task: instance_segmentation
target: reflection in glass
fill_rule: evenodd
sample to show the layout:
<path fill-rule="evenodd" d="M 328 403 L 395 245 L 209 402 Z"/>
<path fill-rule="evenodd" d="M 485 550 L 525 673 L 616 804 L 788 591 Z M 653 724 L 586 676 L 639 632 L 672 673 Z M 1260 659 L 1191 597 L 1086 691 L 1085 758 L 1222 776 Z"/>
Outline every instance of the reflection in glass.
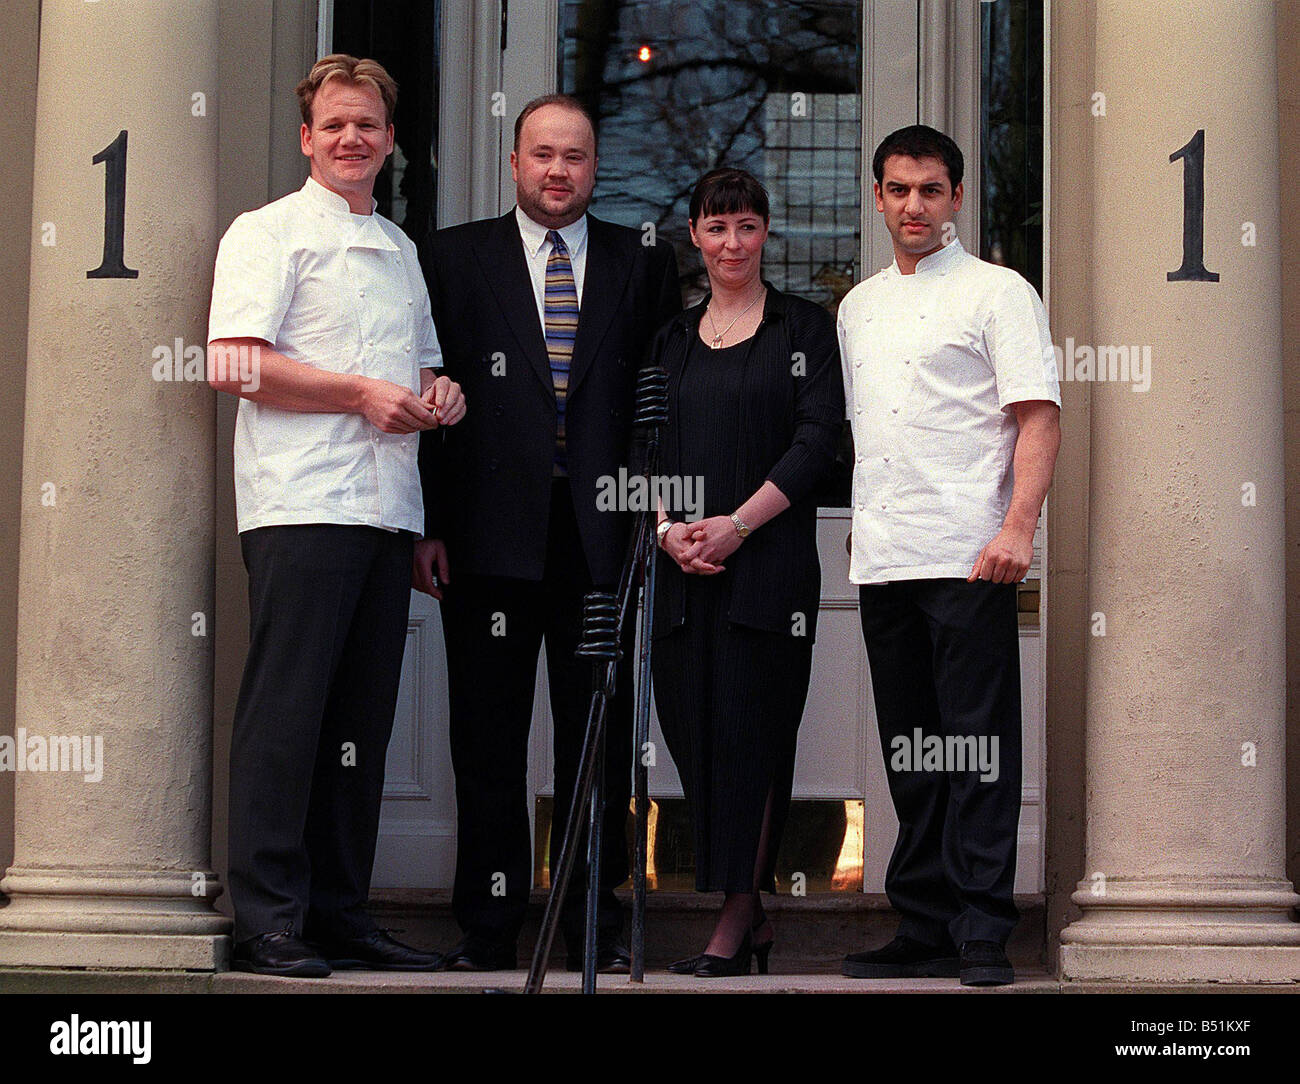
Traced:
<path fill-rule="evenodd" d="M 402 228 L 422 252 L 435 223 L 437 200 L 437 134 L 439 103 L 439 33 L 441 4 L 436 0 L 336 0 L 334 8 L 333 51 L 377 59 L 398 83 L 399 95 L 394 121 L 396 132 L 395 149 L 377 179 L 374 194 L 379 212 Z"/>
<path fill-rule="evenodd" d="M 1041 0 L 994 0 L 981 4 L 982 75 L 981 86 L 981 258 L 1018 270 L 1041 294 L 1043 283 L 1043 10 Z"/>
<path fill-rule="evenodd" d="M 775 873 L 778 892 L 788 893 L 797 885 L 809 893 L 862 892 L 865 830 L 863 800 L 796 800 L 792 802 Z M 685 798 L 661 798 L 650 800 L 648 844 L 647 885 L 650 890 L 684 892 L 695 890 L 695 868 L 689 812 Z M 549 846 L 554 799 L 540 795 L 536 800 L 534 842 L 534 887 L 549 890 L 551 853 Z M 633 818 L 630 814 L 628 844 L 631 849 Z"/>
<path fill-rule="evenodd" d="M 597 119 L 600 168 L 596 199 L 602 216 L 637 228 L 649 223 L 676 248 L 690 302 L 707 288 L 703 269 L 689 241 L 686 219 L 688 191 L 699 175 L 721 164 L 745 169 L 765 183 L 772 200 L 772 235 L 765 252 L 765 273 L 775 286 L 822 302 L 832 311 L 854 280 L 859 248 L 860 191 L 859 36 L 862 9 L 858 0 L 812 0 L 806 3 L 707 0 L 688 6 L 666 0 L 561 0 L 561 89 L 579 96 Z"/>

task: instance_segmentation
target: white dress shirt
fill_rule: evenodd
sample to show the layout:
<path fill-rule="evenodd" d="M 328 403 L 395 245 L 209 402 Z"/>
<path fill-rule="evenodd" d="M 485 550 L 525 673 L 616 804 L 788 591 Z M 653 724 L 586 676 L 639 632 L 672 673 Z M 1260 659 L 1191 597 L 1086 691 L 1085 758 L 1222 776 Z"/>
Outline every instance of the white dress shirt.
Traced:
<path fill-rule="evenodd" d="M 256 337 L 291 359 L 322 369 L 388 380 L 420 394 L 420 368 L 438 368 L 442 363 L 427 290 L 413 242 L 393 223 L 379 214 L 353 215 L 346 200 L 309 178 L 301 190 L 237 218 L 221 241 L 216 263 L 208 339 Z M 417 463 L 419 434 L 385 434 L 358 413 L 315 413 L 287 410 L 240 398 L 233 445 L 238 531 L 272 525 L 321 523 L 370 526 L 423 533 L 423 505 Z"/>
<path fill-rule="evenodd" d="M 855 443 L 850 579 L 855 585 L 928 578 L 967 577 L 980 551 L 1001 529 L 1011 499 L 1013 454 L 1019 430 L 1012 403 L 1031 400 L 1061 401 L 1046 311 L 1034 289 L 1016 271 L 972 257 L 957 239 L 919 261 L 914 274 L 902 274 L 896 263 L 853 288 L 841 303 L 837 320 L 849 420 Z"/>
<path fill-rule="evenodd" d="M 534 221 L 516 205 L 515 212 L 536 301 L 540 324 L 544 334 L 545 322 L 544 306 L 546 265 L 553 247 L 547 236 L 550 229 Z M 574 222 L 558 230 L 568 252 L 573 272 L 578 301 L 581 307 L 586 260 L 586 249 L 588 233 L 587 219 L 585 214 Z"/>

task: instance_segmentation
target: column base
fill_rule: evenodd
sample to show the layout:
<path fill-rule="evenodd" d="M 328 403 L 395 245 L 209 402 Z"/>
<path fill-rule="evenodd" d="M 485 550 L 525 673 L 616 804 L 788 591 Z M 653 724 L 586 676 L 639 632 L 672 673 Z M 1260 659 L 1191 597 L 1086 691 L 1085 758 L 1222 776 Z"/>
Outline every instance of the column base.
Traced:
<path fill-rule="evenodd" d="M 1300 946 L 1144 945 L 1094 945 L 1062 944 L 1060 951 L 1060 978 L 1064 981 L 1097 981 L 1125 983 L 1203 984 L 1209 982 L 1229 984 L 1300 984 Z"/>
<path fill-rule="evenodd" d="M 1300 923 L 1290 918 L 1300 899 L 1286 880 L 1227 879 L 1214 881 L 1110 880 L 1099 894 L 1094 883 L 1084 880 L 1071 899 L 1085 914 L 1061 933 L 1060 976 L 1063 980 L 1162 983 L 1300 983 Z"/>
<path fill-rule="evenodd" d="M 137 970 L 229 971 L 232 948 L 231 937 L 222 935 L 142 935 L 0 931 L 0 967 L 81 968 Z"/>
<path fill-rule="evenodd" d="M 120 871 L 24 869 L 11 868 L 0 887 L 11 899 L 0 911 L 0 967 L 74 967 L 132 969 L 228 970 L 231 952 L 231 920 L 214 909 L 213 901 L 222 888 L 211 871 Z"/>

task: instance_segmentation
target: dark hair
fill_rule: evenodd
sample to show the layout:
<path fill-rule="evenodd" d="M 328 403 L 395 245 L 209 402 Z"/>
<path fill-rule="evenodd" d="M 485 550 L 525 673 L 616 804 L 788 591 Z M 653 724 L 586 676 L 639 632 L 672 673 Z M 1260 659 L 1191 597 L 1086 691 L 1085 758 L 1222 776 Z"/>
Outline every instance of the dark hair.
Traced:
<path fill-rule="evenodd" d="M 560 93 L 553 93 L 534 98 L 524 105 L 515 122 L 514 129 L 514 149 L 518 151 L 522 128 L 526 119 L 540 108 L 551 105 L 559 105 L 577 112 L 587 119 L 592 131 L 594 147 L 596 140 L 596 125 L 591 113 L 581 101 L 571 95 Z"/>
<path fill-rule="evenodd" d="M 884 162 L 892 155 L 903 155 L 914 158 L 933 157 L 941 159 L 947 170 L 953 191 L 961 182 L 964 174 L 964 160 L 961 150 L 951 138 L 932 127 L 918 124 L 899 129 L 886 136 L 875 151 L 872 165 L 876 183 L 882 183 Z"/>
<path fill-rule="evenodd" d="M 693 225 L 701 216 L 751 212 L 758 215 L 766 222 L 771 218 L 768 195 L 761 183 L 747 171 L 734 168 L 718 168 L 708 172 L 697 181 L 690 197 L 688 218 Z"/>

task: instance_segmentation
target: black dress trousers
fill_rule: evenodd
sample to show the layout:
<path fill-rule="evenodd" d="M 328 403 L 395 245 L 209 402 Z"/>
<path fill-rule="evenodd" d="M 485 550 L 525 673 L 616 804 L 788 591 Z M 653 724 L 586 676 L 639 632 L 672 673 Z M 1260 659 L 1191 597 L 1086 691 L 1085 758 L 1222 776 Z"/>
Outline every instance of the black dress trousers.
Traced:
<path fill-rule="evenodd" d="M 584 595 L 593 589 L 579 534 L 568 478 L 553 481 L 544 574 L 542 581 L 452 573 L 441 600 L 448 664 L 451 751 L 456 781 L 458 832 L 453 914 L 466 934 L 496 944 L 515 944 L 523 924 L 531 885 L 532 851 L 527 803 L 527 752 L 539 652 L 544 642 L 554 730 L 555 793 L 550 852 L 552 867 L 557 863 L 574 787 L 593 689 L 591 662 L 574 655 L 580 641 Z M 622 930 L 622 911 L 612 889 L 628 877 L 626 826 L 630 793 L 632 718 L 631 667 L 633 626 L 630 622 L 617 684 L 618 693 L 606 719 L 606 811 L 602 826 L 601 890 L 597 919 L 603 935 L 615 935 Z M 562 913 L 561 929 L 572 951 L 583 944 L 586 871 L 585 833 Z"/>
<path fill-rule="evenodd" d="M 886 874 L 887 897 L 902 917 L 898 933 L 935 946 L 980 939 L 1004 944 L 1018 920 L 1013 894 L 1021 787 L 1020 667 L 1015 585 L 953 579 L 920 579 L 860 587 L 860 611 L 887 774 L 900 829 Z M 952 770 L 955 759 L 927 761 L 922 754 L 928 738 L 945 739 L 945 749 L 971 737 L 991 755 L 996 737 L 996 771 Z"/>
<path fill-rule="evenodd" d="M 365 910 L 376 845 L 387 748 L 396 707 L 408 620 L 413 535 L 370 527 L 314 524 L 263 527 L 240 534 L 250 593 L 250 644 L 234 719 L 229 768 L 229 881 L 238 941 L 291 926 L 298 935 L 325 940 L 358 936 L 375 928 Z"/>

